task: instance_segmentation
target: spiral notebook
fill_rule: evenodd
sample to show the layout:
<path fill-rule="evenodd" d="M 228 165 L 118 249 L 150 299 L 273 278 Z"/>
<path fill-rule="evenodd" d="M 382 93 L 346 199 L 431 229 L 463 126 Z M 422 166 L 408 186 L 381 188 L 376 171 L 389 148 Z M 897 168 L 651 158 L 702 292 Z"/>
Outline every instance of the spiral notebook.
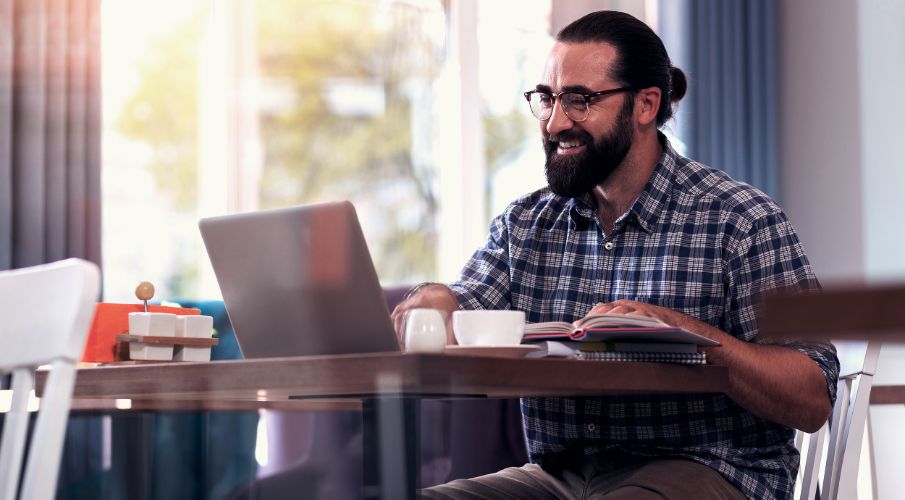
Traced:
<path fill-rule="evenodd" d="M 636 342 L 583 342 L 567 340 L 543 340 L 537 341 L 525 340 L 525 344 L 535 345 L 539 348 L 525 356 L 531 358 L 562 358 L 605 361 L 640 362 L 658 362 L 688 364 L 706 364 L 706 353 L 697 351 L 697 345 L 682 343 Z"/>
<path fill-rule="evenodd" d="M 594 351 L 578 351 L 576 359 L 603 361 L 636 362 L 646 362 L 669 363 L 700 365 L 706 364 L 706 353 L 702 352 L 687 353 L 675 352 L 616 352 Z"/>

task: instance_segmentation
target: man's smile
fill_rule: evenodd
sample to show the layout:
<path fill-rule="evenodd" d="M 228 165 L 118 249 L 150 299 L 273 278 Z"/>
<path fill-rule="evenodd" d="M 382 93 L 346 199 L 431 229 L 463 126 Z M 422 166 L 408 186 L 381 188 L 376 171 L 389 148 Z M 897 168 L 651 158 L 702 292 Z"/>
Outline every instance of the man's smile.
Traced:
<path fill-rule="evenodd" d="M 564 141 L 558 141 L 557 153 L 561 155 L 566 155 L 575 154 L 579 152 L 584 150 L 585 144 L 582 140 L 568 140 Z"/>

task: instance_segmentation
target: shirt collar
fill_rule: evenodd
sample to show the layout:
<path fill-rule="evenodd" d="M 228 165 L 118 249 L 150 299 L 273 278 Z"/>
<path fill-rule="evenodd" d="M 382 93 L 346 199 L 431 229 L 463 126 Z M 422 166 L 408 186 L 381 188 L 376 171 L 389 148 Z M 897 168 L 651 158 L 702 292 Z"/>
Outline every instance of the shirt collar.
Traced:
<path fill-rule="evenodd" d="M 594 219 L 596 210 L 596 205 L 590 192 L 588 192 L 578 197 L 570 199 L 568 203 L 569 211 L 571 219 L 576 223 L 589 221 Z"/>
<path fill-rule="evenodd" d="M 654 231 L 660 223 L 664 209 L 668 206 L 671 195 L 676 182 L 676 174 L 680 157 L 663 134 L 658 132 L 658 136 L 663 147 L 663 154 L 642 191 L 631 207 L 629 211 L 634 214 L 640 226 L 648 232 Z"/>
<path fill-rule="evenodd" d="M 667 138 L 662 133 L 658 132 L 658 137 L 663 147 L 663 154 L 642 191 L 630 207 L 628 213 L 633 215 L 641 228 L 648 232 L 654 231 L 659 223 L 662 211 L 668 204 L 675 181 L 675 174 L 680 156 L 672 147 Z M 596 214 L 596 204 L 590 192 L 569 200 L 570 215 L 574 221 L 583 220 L 593 220 Z"/>

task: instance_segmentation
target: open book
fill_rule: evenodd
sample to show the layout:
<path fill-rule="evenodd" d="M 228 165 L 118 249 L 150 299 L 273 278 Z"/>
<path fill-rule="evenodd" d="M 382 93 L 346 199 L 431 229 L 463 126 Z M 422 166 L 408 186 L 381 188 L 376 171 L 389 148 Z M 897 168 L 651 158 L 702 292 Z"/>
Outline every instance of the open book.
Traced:
<path fill-rule="evenodd" d="M 561 322 L 551 322 L 535 323 L 526 325 L 523 341 L 554 340 L 570 340 L 584 342 L 646 342 L 692 344 L 699 346 L 719 346 L 719 342 L 683 329 L 671 326 L 657 319 L 644 316 L 615 314 L 610 313 L 590 315 L 575 323 Z"/>

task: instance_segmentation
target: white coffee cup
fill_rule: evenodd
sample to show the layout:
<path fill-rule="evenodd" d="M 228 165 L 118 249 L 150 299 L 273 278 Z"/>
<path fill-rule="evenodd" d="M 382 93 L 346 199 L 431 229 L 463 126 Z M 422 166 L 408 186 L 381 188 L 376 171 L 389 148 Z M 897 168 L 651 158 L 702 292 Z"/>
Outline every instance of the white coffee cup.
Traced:
<path fill-rule="evenodd" d="M 455 337 L 459 345 L 468 346 L 511 346 L 520 344 L 524 333 L 525 321 L 525 315 L 524 311 L 506 310 L 463 310 L 453 312 L 453 329 Z"/>
<path fill-rule="evenodd" d="M 176 315 L 168 313 L 147 312 L 133 312 L 128 314 L 129 330 L 130 335 L 155 336 L 175 336 L 176 324 Z"/>
<path fill-rule="evenodd" d="M 446 323 L 442 313 L 435 309 L 423 309 L 417 308 L 406 312 L 404 327 L 404 343 L 406 352 L 442 352 L 447 342 Z"/>

